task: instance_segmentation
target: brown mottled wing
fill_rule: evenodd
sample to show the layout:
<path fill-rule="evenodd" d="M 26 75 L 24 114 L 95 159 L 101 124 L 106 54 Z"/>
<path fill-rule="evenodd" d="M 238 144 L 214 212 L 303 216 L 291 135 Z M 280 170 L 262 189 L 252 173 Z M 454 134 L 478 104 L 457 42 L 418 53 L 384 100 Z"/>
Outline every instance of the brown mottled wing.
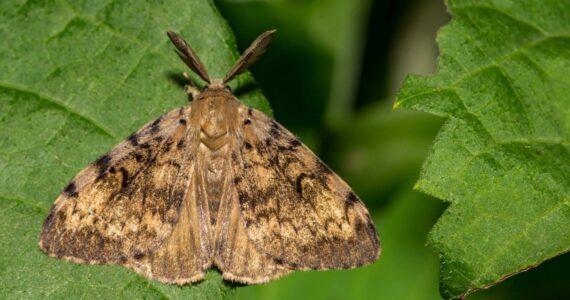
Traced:
<path fill-rule="evenodd" d="M 278 264 L 284 265 L 291 269 L 323 269 L 350 268 L 373 262 L 377 259 L 380 250 L 376 230 L 365 207 L 348 185 L 331 170 L 292 134 L 283 127 L 260 112 L 250 109 L 243 112 L 239 121 L 241 139 L 235 147 L 232 159 L 235 184 L 239 201 L 241 215 L 245 224 L 247 234 L 259 251 L 266 254 Z"/>
<path fill-rule="evenodd" d="M 201 238 L 192 187 L 193 156 L 196 146 L 191 143 L 193 132 L 189 122 L 190 107 L 184 107 L 172 111 L 151 122 L 79 173 L 56 200 L 43 226 L 39 245 L 46 254 L 76 262 L 96 264 L 109 263 L 124 264 L 149 277 L 166 282 L 183 283 L 200 279 L 207 254 L 199 246 Z"/>
<path fill-rule="evenodd" d="M 220 206 L 219 216 L 216 231 L 216 241 L 213 257 L 216 265 L 223 274 L 224 279 L 243 283 L 252 284 L 264 283 L 282 276 L 290 272 L 288 267 L 275 261 L 257 248 L 255 244 L 248 236 L 246 231 L 244 219 L 241 217 L 240 206 L 235 186 L 229 175 L 228 180 L 224 185 L 222 199 Z"/>

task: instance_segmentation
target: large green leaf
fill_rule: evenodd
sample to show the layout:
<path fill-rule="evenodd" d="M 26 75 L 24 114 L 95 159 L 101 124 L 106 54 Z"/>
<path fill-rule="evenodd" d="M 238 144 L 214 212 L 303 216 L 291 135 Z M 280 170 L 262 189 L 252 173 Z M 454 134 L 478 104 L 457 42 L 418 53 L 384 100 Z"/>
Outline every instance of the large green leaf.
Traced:
<path fill-rule="evenodd" d="M 462 297 L 478 289 L 485 288 L 570 249 L 570 79 L 570 2 L 554 0 L 496 1 L 450 0 L 448 4 L 454 20 L 440 32 L 438 39 L 441 51 L 438 74 L 432 77 L 409 77 L 400 92 L 396 106 L 410 108 L 448 117 L 424 166 L 417 186 L 419 190 L 450 202 L 450 206 L 431 232 L 429 244 L 439 252 L 441 262 L 440 279 L 442 295 L 448 298 Z"/>
<path fill-rule="evenodd" d="M 167 111 L 185 104 L 187 98 L 178 82 L 182 71 L 187 70 L 173 52 L 165 33 L 166 29 L 174 29 L 186 37 L 200 55 L 211 75 L 220 78 L 238 57 L 232 33 L 210 1 L 100 1 L 21 1 L 0 1 L 0 165 L 0 289 L 4 298 L 80 298 L 233 298 L 236 290 L 224 284 L 217 272 L 210 272 L 202 284 L 180 288 L 146 280 L 130 271 L 119 266 L 84 266 L 46 257 L 37 248 L 38 234 L 48 209 L 64 186 L 78 171 L 146 122 Z M 257 89 L 243 88 L 249 92 L 239 96 L 246 103 L 270 113 L 266 100 Z M 253 83 L 250 75 L 242 75 L 234 85 L 234 91 Z"/>

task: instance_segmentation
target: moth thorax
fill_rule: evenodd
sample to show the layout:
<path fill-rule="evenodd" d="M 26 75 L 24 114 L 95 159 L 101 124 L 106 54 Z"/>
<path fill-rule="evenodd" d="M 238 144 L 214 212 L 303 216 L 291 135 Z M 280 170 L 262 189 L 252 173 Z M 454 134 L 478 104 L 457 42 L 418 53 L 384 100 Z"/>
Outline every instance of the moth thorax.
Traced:
<path fill-rule="evenodd" d="M 202 110 L 202 114 L 200 120 L 200 125 L 201 129 L 200 138 L 201 142 L 211 150 L 217 150 L 226 144 L 228 128 L 227 120 L 225 110 L 223 103 L 223 97 L 211 97 L 206 100 L 204 110 Z"/>

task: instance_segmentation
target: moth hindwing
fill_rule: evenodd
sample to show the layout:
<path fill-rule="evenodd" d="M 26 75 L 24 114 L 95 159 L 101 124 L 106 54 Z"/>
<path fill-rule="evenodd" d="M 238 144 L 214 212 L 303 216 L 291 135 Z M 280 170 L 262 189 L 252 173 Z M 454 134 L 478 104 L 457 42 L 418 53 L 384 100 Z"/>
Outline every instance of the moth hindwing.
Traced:
<path fill-rule="evenodd" d="M 196 98 L 190 104 L 171 111 L 146 125 L 80 172 L 57 198 L 43 225 L 39 245 L 46 254 L 78 263 L 101 264 L 120 264 L 132 269 L 148 278 L 168 283 L 185 284 L 201 280 L 206 270 L 215 266 L 222 272 L 224 279 L 251 284 L 270 281 L 295 270 L 347 269 L 374 262 L 380 254 L 378 237 L 368 211 L 348 185 L 284 127 L 257 110 L 244 106 L 230 91 L 226 83 L 253 63 L 264 52 L 274 31 L 268 31 L 260 36 L 246 51 L 227 75 L 226 80 L 210 79 L 204 67 L 190 46 L 177 34 L 168 32 L 182 60 L 209 84 L 203 91 L 194 91 Z"/>

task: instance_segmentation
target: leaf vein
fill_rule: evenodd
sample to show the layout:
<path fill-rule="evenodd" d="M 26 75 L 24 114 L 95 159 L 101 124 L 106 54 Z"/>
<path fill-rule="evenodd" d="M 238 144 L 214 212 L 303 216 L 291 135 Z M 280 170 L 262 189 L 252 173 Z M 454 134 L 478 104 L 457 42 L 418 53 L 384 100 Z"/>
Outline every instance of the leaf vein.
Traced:
<path fill-rule="evenodd" d="M 65 105 L 60 101 L 47 95 L 36 92 L 29 89 L 12 84 L 0 81 L 0 87 L 8 90 L 12 90 L 17 92 L 30 94 L 37 97 L 37 98 L 53 105 L 85 121 L 93 126 L 98 130 L 111 138 L 116 139 L 115 135 L 109 130 L 104 127 L 91 118 L 76 111 L 69 106 Z"/>

